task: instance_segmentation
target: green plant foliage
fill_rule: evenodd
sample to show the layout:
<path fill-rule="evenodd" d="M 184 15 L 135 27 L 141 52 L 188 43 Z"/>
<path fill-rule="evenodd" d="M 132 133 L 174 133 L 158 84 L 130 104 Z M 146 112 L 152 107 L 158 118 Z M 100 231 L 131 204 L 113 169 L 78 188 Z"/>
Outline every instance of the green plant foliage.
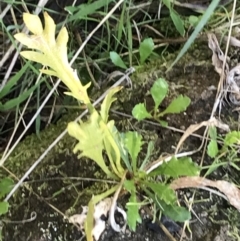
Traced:
<path fill-rule="evenodd" d="M 20 104 L 28 98 L 37 87 L 38 89 L 39 85 L 44 81 L 42 80 L 29 89 L 25 90 L 22 94 L 17 97 L 7 101 L 3 104 L 4 103 L 0 102 L 0 111 L 6 111 L 12 109 Z M 30 65 L 30 61 L 26 62 L 23 67 L 12 77 L 10 79 L 3 88 L 0 92 L 0 99 L 1 99 L 7 95 L 12 92 L 13 87 L 16 85 L 19 80 L 29 67 Z"/>
<path fill-rule="evenodd" d="M 212 158 L 216 157 L 219 151 L 217 141 L 217 132 L 216 127 L 210 127 L 209 132 L 209 134 L 211 138 L 211 140 L 208 145 L 207 150 L 207 154 Z"/>
<path fill-rule="evenodd" d="M 12 179 L 8 178 L 4 178 L 0 180 L 0 198 L 2 198 L 7 194 L 10 192 L 13 187 L 14 183 Z"/>
<path fill-rule="evenodd" d="M 150 90 L 150 92 L 155 104 L 154 109 L 152 114 L 148 111 L 143 103 L 138 104 L 134 107 L 132 111 L 132 115 L 138 120 L 142 120 L 146 118 L 152 118 L 158 121 L 161 125 L 166 126 L 167 122 L 160 120 L 159 118 L 167 114 L 179 113 L 186 110 L 186 109 L 189 105 L 191 101 L 187 96 L 184 96 L 180 95 L 173 100 L 165 110 L 159 113 L 158 112 L 158 108 L 161 103 L 166 96 L 168 92 L 168 85 L 164 78 L 158 78 L 160 79 L 156 80 Z"/>
<path fill-rule="evenodd" d="M 10 192 L 13 187 L 14 183 L 12 179 L 8 178 L 4 178 L 0 180 L 0 198 L 2 198 L 7 194 Z M 0 215 L 7 213 L 9 208 L 9 203 L 5 201 L 1 201 L 0 204 Z"/>
<path fill-rule="evenodd" d="M 133 180 L 125 180 L 124 185 L 124 186 L 131 195 L 127 204 L 127 221 L 129 226 L 131 230 L 135 231 L 137 223 L 141 223 L 142 221 L 141 217 L 139 214 L 139 205 L 137 201 L 136 188 L 134 183 Z"/>
<path fill-rule="evenodd" d="M 120 55 L 113 51 L 111 52 L 110 53 L 110 58 L 114 65 L 121 68 L 126 69 L 127 69 L 127 67 L 120 56 Z"/>
<path fill-rule="evenodd" d="M 163 0 L 163 2 L 169 10 L 170 12 L 170 16 L 178 32 L 183 36 L 185 35 L 184 23 L 179 14 L 173 9 L 172 4 L 170 0 Z"/>
<path fill-rule="evenodd" d="M 106 165 L 103 156 L 104 144 L 103 140 L 104 136 L 103 130 L 99 127 L 98 116 L 96 112 L 95 112 L 91 114 L 90 119 L 89 121 L 84 123 L 82 122 L 79 124 L 75 122 L 70 122 L 68 125 L 68 133 L 79 141 L 77 145 L 75 147 L 73 151 L 74 153 L 81 152 L 78 156 L 79 159 L 83 156 L 87 157 L 95 161 L 108 176 L 111 176 L 111 172 Z"/>
<path fill-rule="evenodd" d="M 150 92 L 154 101 L 155 105 L 155 108 L 153 109 L 157 110 L 157 109 L 163 100 L 166 96 L 168 92 L 168 83 L 162 78 L 158 78 L 160 79 L 156 80 L 150 90 Z"/>
<path fill-rule="evenodd" d="M 167 71 L 171 70 L 174 65 L 178 62 L 187 51 L 190 47 L 196 38 L 211 16 L 214 12 L 215 9 L 218 5 L 220 1 L 221 0 L 212 0 L 208 8 L 203 15 L 201 19 L 198 23 L 195 29 L 184 45 L 183 47 L 174 61 L 168 69 Z M 164 4 L 167 4 L 164 2 L 168 1 L 167 2 L 170 0 L 163 0 Z"/>
<path fill-rule="evenodd" d="M 212 158 L 216 157 L 219 151 L 218 149 L 218 145 L 216 140 L 211 140 L 208 145 L 207 150 L 207 154 Z"/>
<path fill-rule="evenodd" d="M 30 61 L 28 61 L 16 74 L 9 79 L 4 87 L 0 92 L 0 99 L 1 99 L 10 93 L 12 88 L 16 85 L 18 81 L 22 76 L 25 72 L 29 66 L 30 65 Z"/>
<path fill-rule="evenodd" d="M 87 90 L 91 83 L 83 86 L 76 73 L 71 68 L 67 58 L 67 48 L 68 34 L 66 29 L 62 28 L 56 40 L 55 39 L 55 24 L 48 14 L 44 12 L 45 25 L 44 30 L 39 17 L 29 14 L 24 14 L 24 21 L 33 35 L 29 36 L 23 33 L 14 35 L 20 42 L 37 51 L 25 51 L 21 52 L 22 56 L 30 60 L 40 63 L 49 67 L 48 69 L 41 70 L 43 73 L 59 77 L 65 84 L 70 91 L 65 93 L 84 103 L 88 107 L 89 115 L 87 122 L 70 122 L 67 128 L 69 134 L 79 141 L 74 148 L 73 153 L 80 152 L 78 156 L 80 158 L 84 156 L 89 158 L 96 162 L 106 174 L 107 176 L 112 178 L 121 182 L 103 193 L 93 197 L 89 203 L 87 217 L 85 223 L 85 229 L 87 240 L 92 241 L 92 230 L 94 226 L 93 218 L 94 216 L 94 205 L 106 197 L 114 193 L 118 194 L 123 187 L 130 193 L 130 198 L 127 205 L 128 213 L 128 223 L 131 229 L 135 231 L 137 223 L 141 223 L 141 218 L 138 211 L 140 205 L 137 201 L 137 191 L 145 191 L 156 203 L 160 204 L 161 210 L 164 204 L 166 209 L 162 212 L 168 212 L 172 215 L 175 214 L 174 220 L 181 220 L 190 216 L 182 209 L 176 206 L 177 199 L 174 191 L 167 184 L 161 183 L 155 183 L 152 177 L 145 172 L 144 168 L 150 157 L 154 148 L 154 143 L 149 141 L 147 153 L 139 168 L 137 161 L 143 144 L 141 135 L 137 132 L 128 132 L 124 134 L 118 132 L 113 120 L 108 121 L 111 105 L 116 99 L 113 95 L 121 89 L 121 87 L 111 88 L 106 95 L 99 112 L 93 106 L 88 95 Z M 133 114 L 139 120 L 146 118 L 157 118 L 169 113 L 178 113 L 185 110 L 190 102 L 190 98 L 181 96 L 177 97 L 162 113 L 158 114 L 158 108 L 162 101 L 166 97 L 168 90 L 168 83 L 163 79 L 159 79 L 154 84 L 150 91 L 155 103 L 153 114 L 148 112 L 143 102 L 134 107 Z M 172 160 L 168 164 L 164 164 L 155 171 L 156 176 L 160 174 L 175 177 L 181 175 L 194 175 L 199 171 L 189 158 L 178 160 Z M 154 46 L 152 39 L 145 39 L 140 45 L 140 62 L 142 63 L 149 57 L 153 50 Z M 111 51 L 110 56 L 114 64 L 122 68 L 127 68 L 117 53 Z M 90 11 L 97 8 L 97 5 L 88 5 Z M 9 206 L 3 204 L 2 212 L 5 212 Z M 96 1 L 103 4 L 103 0 Z M 124 161 L 125 167 L 121 167 Z M 126 174 L 128 174 L 128 180 L 126 180 Z"/>
<path fill-rule="evenodd" d="M 165 162 L 153 171 L 150 174 L 150 176 L 164 175 L 176 178 L 180 176 L 198 176 L 200 173 L 200 168 L 194 163 L 190 157 L 183 157 L 178 159 L 174 157 L 168 162 Z"/>
<path fill-rule="evenodd" d="M 131 173 L 133 171 L 131 166 L 129 156 L 127 151 L 124 145 L 125 133 L 121 133 L 117 132 L 117 134 L 115 136 L 115 141 L 117 145 L 120 152 L 121 157 L 125 164 L 127 168 L 127 171 L 128 169 Z"/>
<path fill-rule="evenodd" d="M 64 8 L 67 12 L 68 11 L 71 16 L 69 17 L 67 21 L 70 22 L 84 18 L 91 14 L 95 13 L 97 10 L 105 6 L 106 6 L 114 0 L 96 0 L 91 3 L 81 4 L 77 6 L 68 6 Z M 72 24 L 75 25 L 75 23 Z"/>
<path fill-rule="evenodd" d="M 225 136 L 224 143 L 225 146 L 230 146 L 234 144 L 240 144 L 240 131 L 233 131 L 231 132 L 230 132 Z"/>
<path fill-rule="evenodd" d="M 43 79 L 39 81 L 38 84 L 36 84 L 29 89 L 23 92 L 22 94 L 15 98 L 9 100 L 3 104 L 0 101 L 0 111 L 6 111 L 12 109 L 27 99 L 35 90 L 35 89 L 39 87 L 39 85 L 44 81 Z"/>
<path fill-rule="evenodd" d="M 109 112 L 111 105 L 117 98 L 113 98 L 113 95 L 122 89 L 122 88 L 123 87 L 120 86 L 110 89 L 108 93 L 104 99 L 102 104 L 101 105 L 100 115 L 101 115 L 103 122 L 107 123 L 109 115 Z"/>
<path fill-rule="evenodd" d="M 167 204 L 172 204 L 176 202 L 176 196 L 174 191 L 167 185 L 162 183 L 144 182 L 144 185 L 146 185 L 146 187 L 151 189 L 154 194 L 161 200 L 162 200 Z"/>
<path fill-rule="evenodd" d="M 159 204 L 159 208 L 163 210 L 164 215 L 165 215 L 171 219 L 177 222 L 184 222 L 191 219 L 191 214 L 188 210 L 183 207 L 175 205 L 169 204 L 171 205 L 167 205 L 166 203 L 159 201 L 158 204 Z"/>
<path fill-rule="evenodd" d="M 195 27 L 196 27 L 200 19 L 199 18 L 199 17 L 192 15 L 190 16 L 189 16 L 188 20 L 191 25 Z"/>
<path fill-rule="evenodd" d="M 151 118 L 153 116 L 149 113 L 147 112 L 149 111 L 147 111 L 144 103 L 140 103 L 136 105 L 135 106 L 132 111 L 132 114 L 134 117 L 135 118 L 139 121 L 147 118 Z"/>
<path fill-rule="evenodd" d="M 174 9 L 170 10 L 170 16 L 177 30 L 180 34 L 182 36 L 184 36 L 185 35 L 184 22 L 181 18 L 179 14 L 175 11 L 173 10 Z"/>
<path fill-rule="evenodd" d="M 148 38 L 144 40 L 142 40 L 144 41 L 140 43 L 139 51 L 140 55 L 140 62 L 142 65 L 151 54 L 153 51 L 154 47 L 154 43 L 152 39 L 153 38 Z"/>
<path fill-rule="evenodd" d="M 136 172 L 137 166 L 137 159 L 139 152 L 140 154 L 142 143 L 142 136 L 137 132 L 132 132 L 130 131 L 125 134 L 124 143 L 127 150 L 131 157 L 132 163 L 133 171 Z"/>
<path fill-rule="evenodd" d="M 151 156 L 153 151 L 154 151 L 154 142 L 152 141 L 151 140 L 148 144 L 147 153 L 142 163 L 140 168 L 138 169 L 143 170 L 145 166 L 149 161 L 150 157 Z"/>
<path fill-rule="evenodd" d="M 8 202 L 2 201 L 4 202 L 0 202 L 0 215 L 4 214 L 8 212 L 9 204 Z"/>
<path fill-rule="evenodd" d="M 179 113 L 185 111 L 186 109 L 189 105 L 191 101 L 190 98 L 185 96 L 180 95 L 175 99 L 174 99 L 164 111 L 159 114 L 159 116 L 162 116 L 166 114 Z"/>

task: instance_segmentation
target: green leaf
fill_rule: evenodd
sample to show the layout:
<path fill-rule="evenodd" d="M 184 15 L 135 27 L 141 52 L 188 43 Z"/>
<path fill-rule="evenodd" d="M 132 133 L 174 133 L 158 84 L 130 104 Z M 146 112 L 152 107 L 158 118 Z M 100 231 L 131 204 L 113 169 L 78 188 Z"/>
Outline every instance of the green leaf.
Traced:
<path fill-rule="evenodd" d="M 167 185 L 162 183 L 144 182 L 145 185 L 152 190 L 159 199 L 164 201 L 164 202 L 168 204 L 172 204 L 172 203 L 176 202 L 176 196 L 174 191 Z"/>
<path fill-rule="evenodd" d="M 132 191 L 136 191 L 135 188 L 136 190 L 135 185 L 133 180 L 125 180 L 124 183 L 124 187 L 125 187 L 127 191 L 131 193 Z"/>
<path fill-rule="evenodd" d="M 95 161 L 108 176 L 112 176 L 112 174 L 105 163 L 105 161 L 103 157 L 103 152 L 104 146 L 103 142 L 104 134 L 103 130 L 99 127 L 98 118 L 99 117 L 96 111 L 94 111 L 91 115 L 89 121 L 84 123 L 82 122 L 79 124 L 75 122 L 71 122 L 69 123 L 67 128 L 69 135 L 70 135 L 76 138 L 79 142 L 75 147 L 73 151 L 75 154 L 79 151 L 82 153 L 77 157 L 80 158 L 83 156 L 87 157 Z"/>
<path fill-rule="evenodd" d="M 199 18 L 196 16 L 192 15 L 188 17 L 190 18 L 188 20 L 190 24 L 194 27 L 196 27 L 199 21 Z"/>
<path fill-rule="evenodd" d="M 173 113 L 179 113 L 186 110 L 186 109 L 189 105 L 191 101 L 190 98 L 189 98 L 185 96 L 180 95 L 175 99 L 174 99 L 164 111 L 159 114 L 159 116 L 162 116 L 166 114 Z"/>
<path fill-rule="evenodd" d="M 111 51 L 113 52 L 110 52 L 110 58 L 112 62 L 113 62 L 115 66 L 125 69 L 127 69 L 127 67 L 120 56 L 115 52 Z"/>
<path fill-rule="evenodd" d="M 209 134 L 211 138 L 211 139 L 216 140 L 217 138 L 217 130 L 215 126 L 213 126 L 209 128 Z"/>
<path fill-rule="evenodd" d="M 216 157 L 219 151 L 217 141 L 212 139 L 209 143 L 207 149 L 207 154 L 212 158 Z"/>
<path fill-rule="evenodd" d="M 157 109 L 163 100 L 166 96 L 168 92 L 168 84 L 165 79 L 161 78 L 157 79 L 159 80 L 156 80 L 150 90 L 150 92 L 155 103 L 155 110 Z"/>
<path fill-rule="evenodd" d="M 42 80 L 41 80 L 37 83 L 39 84 L 36 84 L 29 89 L 25 91 L 20 95 L 17 97 L 10 100 L 5 103 L 4 104 L 0 103 L 0 111 L 6 111 L 11 109 L 22 103 L 24 101 L 31 95 L 29 94 L 32 94 L 35 89 L 39 87 L 39 85 L 44 81 Z"/>
<path fill-rule="evenodd" d="M 149 56 L 150 56 L 153 51 L 154 47 L 154 43 L 152 39 L 153 38 L 149 38 L 145 39 L 142 43 L 141 41 L 139 49 L 140 57 L 140 62 L 142 65 Z"/>
<path fill-rule="evenodd" d="M 159 199 L 155 192 L 155 194 L 154 194 L 144 187 L 143 188 L 143 189 L 146 193 L 154 202 L 164 214 L 165 215 L 169 217 L 171 219 L 175 221 L 183 222 L 191 219 L 191 213 L 187 210 L 184 208 L 178 206 L 177 207 L 175 203 L 173 204 L 168 205 L 164 200 Z"/>
<path fill-rule="evenodd" d="M 126 148 L 128 151 L 130 155 L 132 160 L 132 165 L 134 173 L 135 172 L 137 168 L 137 157 L 141 149 L 142 144 L 142 136 L 137 132 L 132 132 L 130 131 L 125 134 L 125 136 L 124 143 Z"/>
<path fill-rule="evenodd" d="M 0 215 L 4 214 L 8 212 L 9 204 L 8 202 L 2 201 L 4 202 L 0 202 Z"/>
<path fill-rule="evenodd" d="M 174 157 L 168 162 L 165 162 L 160 166 L 154 170 L 148 175 L 152 176 L 161 175 L 165 175 L 176 178 L 180 176 L 198 176 L 200 173 L 200 167 L 195 164 L 190 157 L 183 157 L 178 159 Z"/>
<path fill-rule="evenodd" d="M 151 157 L 153 150 L 154 152 L 154 142 L 152 141 L 151 140 L 148 144 L 147 153 L 144 160 L 141 165 L 140 170 L 143 170 L 145 166 L 148 162 L 150 158 L 150 155 Z"/>
<path fill-rule="evenodd" d="M 208 21 L 215 9 L 218 5 L 220 1 L 221 0 L 212 0 L 207 9 L 204 13 L 193 32 L 186 42 L 176 58 L 169 68 L 168 67 L 167 72 L 178 62 L 187 51 L 190 47 L 191 45 L 198 36 L 202 29 Z M 169 1 L 167 0 L 163 0 L 165 4 L 165 1 Z"/>
<path fill-rule="evenodd" d="M 170 0 L 163 0 L 163 3 L 167 6 L 170 11 L 172 10 L 171 4 Z"/>
<path fill-rule="evenodd" d="M 68 22 L 72 22 L 74 20 L 79 20 L 87 16 L 88 15 L 95 13 L 97 10 L 103 7 L 108 5 L 109 3 L 113 1 L 114 0 L 96 0 L 91 3 L 81 4 L 77 6 L 68 6 L 64 8 L 65 10 L 69 12 L 72 16 L 70 16 L 67 20 Z"/>
<path fill-rule="evenodd" d="M 0 180 L 0 198 L 1 198 L 5 195 L 9 193 L 13 187 L 14 183 L 12 179 L 8 178 L 2 178 L 4 179 Z"/>
<path fill-rule="evenodd" d="M 118 87 L 111 88 L 108 92 L 108 93 L 104 99 L 104 100 L 101 105 L 101 109 L 100 114 L 105 124 L 106 122 L 107 124 L 109 114 L 109 110 L 111 106 L 111 104 L 118 98 L 113 98 L 113 95 L 117 92 L 123 88 L 120 86 L 116 86 Z"/>
<path fill-rule="evenodd" d="M 185 34 L 184 23 L 180 16 L 176 11 L 172 10 L 171 9 L 170 14 L 171 18 L 177 30 L 181 35 L 182 36 L 186 35 Z"/>
<path fill-rule="evenodd" d="M 9 81 L 7 81 L 6 85 L 4 87 L 0 92 L 0 99 L 7 95 L 11 90 L 14 85 L 16 85 L 17 82 L 26 71 L 30 64 L 30 61 L 28 61 L 13 77 L 11 77 Z"/>
<path fill-rule="evenodd" d="M 137 119 L 138 121 L 142 120 L 146 118 L 150 118 L 152 117 L 150 113 L 147 112 L 149 111 L 147 111 L 144 103 L 140 103 L 136 105 L 135 106 L 132 111 L 132 113 L 133 117 Z"/>
<path fill-rule="evenodd" d="M 130 198 L 129 197 L 129 202 L 127 204 L 127 222 L 131 230 L 135 232 L 136 230 L 137 223 L 141 223 L 142 221 L 141 216 L 139 214 L 139 205 L 137 201 L 136 190 L 132 192 Z"/>
<path fill-rule="evenodd" d="M 168 126 L 168 122 L 167 121 L 159 120 L 159 122 L 163 127 L 167 127 Z"/>
<path fill-rule="evenodd" d="M 229 146 L 233 145 L 234 144 L 240 144 L 240 132 L 238 131 L 234 131 L 227 133 L 227 135 L 225 137 L 224 141 L 224 145 Z"/>
<path fill-rule="evenodd" d="M 133 171 L 129 160 L 129 156 L 125 146 L 124 145 L 125 133 L 120 133 L 116 130 L 117 134 L 113 137 L 115 137 L 115 141 L 118 147 L 120 152 L 121 158 L 124 162 L 128 170 L 128 171 L 132 172 Z M 117 128 L 114 126 L 115 130 Z"/>
<path fill-rule="evenodd" d="M 159 206 L 162 210 L 164 214 L 165 215 L 171 219 L 178 222 L 184 222 L 191 219 L 191 214 L 186 208 L 175 205 L 168 205 L 162 201 L 160 201 L 159 204 L 160 204 Z"/>

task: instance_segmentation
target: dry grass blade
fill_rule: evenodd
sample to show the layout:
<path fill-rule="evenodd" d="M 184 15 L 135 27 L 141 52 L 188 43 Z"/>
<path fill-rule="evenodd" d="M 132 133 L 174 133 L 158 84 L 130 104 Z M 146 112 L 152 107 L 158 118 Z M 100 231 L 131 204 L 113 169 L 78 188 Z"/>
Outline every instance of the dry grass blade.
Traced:
<path fill-rule="evenodd" d="M 209 186 L 215 188 L 216 188 L 223 193 L 224 193 L 228 200 L 230 204 L 240 211 L 240 190 L 233 184 L 226 181 L 221 181 L 223 180 L 218 181 L 214 181 L 207 179 L 203 177 L 185 177 L 174 180 L 170 185 L 170 187 L 174 189 L 174 190 L 184 188 L 196 188 L 205 189 L 205 187 Z"/>
<path fill-rule="evenodd" d="M 176 148 L 175 154 L 177 154 L 184 141 L 191 135 L 196 131 L 202 127 L 204 126 L 207 127 L 211 126 L 215 126 L 227 132 L 231 131 L 230 130 L 229 126 L 226 124 L 224 124 L 215 118 L 213 116 L 213 118 L 207 121 L 204 121 L 200 123 L 196 124 L 190 125 L 183 135 L 178 143 L 177 147 Z"/>

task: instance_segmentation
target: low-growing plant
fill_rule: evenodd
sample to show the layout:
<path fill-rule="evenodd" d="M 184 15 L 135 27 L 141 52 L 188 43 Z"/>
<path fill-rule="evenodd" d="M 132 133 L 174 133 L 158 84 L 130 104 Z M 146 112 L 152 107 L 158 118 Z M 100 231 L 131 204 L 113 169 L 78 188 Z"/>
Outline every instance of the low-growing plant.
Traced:
<path fill-rule="evenodd" d="M 189 105 L 191 100 L 186 96 L 180 95 L 173 99 L 166 109 L 160 112 L 159 107 L 162 102 L 165 98 L 167 96 L 169 87 L 168 84 L 165 79 L 161 78 L 157 79 L 159 80 L 156 80 L 150 90 L 150 93 L 154 101 L 154 107 L 152 110 L 148 111 L 145 105 L 145 103 L 140 103 L 135 106 L 132 111 L 132 115 L 139 121 L 147 118 L 151 118 L 157 120 L 161 125 L 166 126 L 167 122 L 160 119 L 164 116 L 168 114 L 174 114 L 182 112 L 186 110 L 186 109 Z"/>
<path fill-rule="evenodd" d="M 155 204 L 156 208 L 169 217 L 177 221 L 184 221 L 190 219 L 190 213 L 182 207 L 178 207 L 176 194 L 170 187 L 168 183 L 168 178 L 174 178 L 185 175 L 199 175 L 199 167 L 194 164 L 191 159 L 186 157 L 181 159 L 173 158 L 167 162 L 159 160 L 152 162 L 150 160 L 151 154 L 154 148 L 154 142 L 148 144 L 147 152 L 144 160 L 139 159 L 139 154 L 142 149 L 143 142 L 142 137 L 138 132 L 134 132 L 120 133 L 115 126 L 114 120 L 109 120 L 109 112 L 111 105 L 116 99 L 113 95 L 122 89 L 122 87 L 110 88 L 98 112 L 91 102 L 87 91 L 91 83 L 84 85 L 83 86 L 77 75 L 68 62 L 67 51 L 68 34 L 66 28 L 61 29 L 55 40 L 55 24 L 51 17 L 45 12 L 44 14 L 45 26 L 44 29 L 39 17 L 28 13 L 24 13 L 23 18 L 26 25 L 33 35 L 27 35 L 23 33 L 16 34 L 15 38 L 32 50 L 28 51 L 22 51 L 21 55 L 25 58 L 39 63 L 48 67 L 41 70 L 43 73 L 60 78 L 69 89 L 65 94 L 73 97 L 86 106 L 89 112 L 89 117 L 87 121 L 74 122 L 70 122 L 67 127 L 69 134 L 79 141 L 72 152 L 79 153 L 78 157 L 86 157 L 96 162 L 108 177 L 119 181 L 118 184 L 105 192 L 92 197 L 88 205 L 88 211 L 85 223 L 85 230 L 88 241 L 93 240 L 92 235 L 92 231 L 94 223 L 94 205 L 106 197 L 115 193 L 109 216 L 114 216 L 116 200 L 121 189 L 125 189 L 131 194 L 127 206 L 127 223 L 132 230 L 136 230 L 136 225 L 141 222 L 141 218 L 139 214 L 139 207 L 147 202 L 139 200 L 140 194 L 144 192 Z M 160 117 L 168 113 L 177 113 L 181 110 L 185 109 L 190 102 L 189 98 L 181 97 L 177 101 L 173 101 L 165 111 L 158 113 L 157 108 L 166 95 L 168 88 L 166 83 L 163 79 L 159 79 L 151 89 L 151 93 L 155 102 L 155 107 L 152 114 L 147 112 L 149 116 L 156 118 Z M 146 54 L 141 57 L 143 62 L 147 58 Z M 159 183 L 159 175 L 164 176 Z M 178 103 L 182 103 L 180 107 L 176 107 Z M 107 158 L 104 157 L 106 153 Z"/>
<path fill-rule="evenodd" d="M 239 154 L 240 132 L 238 131 L 232 131 L 226 134 L 224 138 L 221 138 L 221 137 L 217 135 L 217 130 L 215 127 L 211 127 L 209 133 L 211 139 L 208 145 L 207 152 L 208 156 L 214 159 L 210 166 L 204 166 L 203 169 L 207 169 L 206 176 L 210 174 L 218 168 L 222 166 L 224 167 L 229 166 L 233 167 L 234 168 L 238 171 L 240 171 L 239 167 L 236 163 L 240 161 L 238 154 Z"/>
<path fill-rule="evenodd" d="M 138 50 L 140 59 L 139 60 L 140 65 L 144 64 L 144 63 L 149 57 L 152 53 L 154 48 L 154 43 L 152 39 L 153 38 L 146 38 L 141 42 Z M 123 69 L 127 69 L 127 67 L 123 60 L 119 54 L 113 51 L 111 52 L 110 53 L 110 58 L 114 65 Z"/>

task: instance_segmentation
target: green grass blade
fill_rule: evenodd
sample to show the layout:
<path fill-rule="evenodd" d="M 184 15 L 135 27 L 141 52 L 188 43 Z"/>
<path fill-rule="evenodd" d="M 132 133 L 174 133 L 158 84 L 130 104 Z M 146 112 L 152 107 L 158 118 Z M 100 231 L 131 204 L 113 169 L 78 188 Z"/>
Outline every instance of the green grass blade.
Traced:
<path fill-rule="evenodd" d="M 0 92 L 0 99 L 1 99 L 5 96 L 9 94 L 13 86 L 15 86 L 18 81 L 26 71 L 29 66 L 30 62 L 29 60 L 28 63 L 27 61 L 23 67 L 22 67 L 20 71 L 19 71 L 12 77 L 10 79 L 4 87 Z"/>
<path fill-rule="evenodd" d="M 168 69 L 167 72 L 177 63 L 186 52 L 194 41 L 199 33 L 203 28 L 207 22 L 214 11 L 216 7 L 217 7 L 220 0 L 213 0 L 199 22 L 192 34 L 183 47 L 177 57 Z"/>

